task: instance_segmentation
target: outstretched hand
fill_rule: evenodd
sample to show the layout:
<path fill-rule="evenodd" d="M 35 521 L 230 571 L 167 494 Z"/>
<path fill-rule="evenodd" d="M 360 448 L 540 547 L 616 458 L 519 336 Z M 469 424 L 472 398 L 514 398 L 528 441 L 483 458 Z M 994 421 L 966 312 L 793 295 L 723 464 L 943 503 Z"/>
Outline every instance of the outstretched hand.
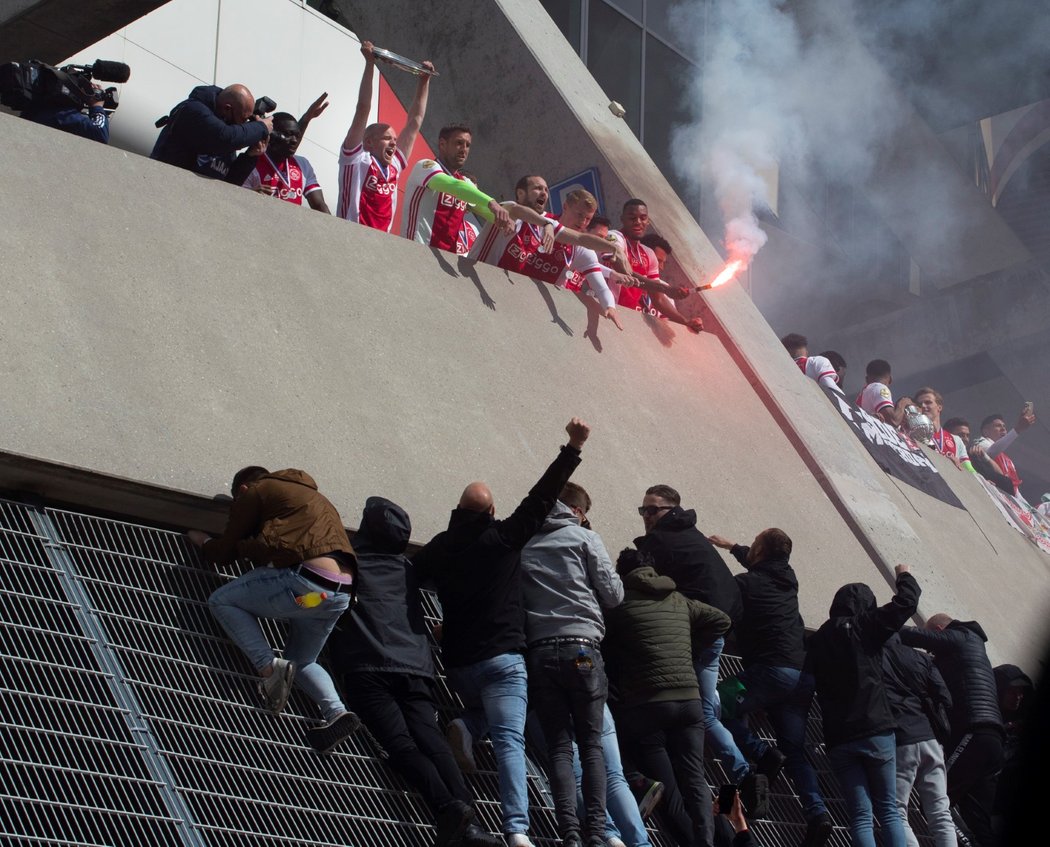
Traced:
<path fill-rule="evenodd" d="M 578 450 L 582 448 L 590 433 L 590 427 L 581 419 L 577 417 L 573 417 L 567 425 L 565 429 L 569 436 L 569 446 Z"/>
<path fill-rule="evenodd" d="M 603 317 L 610 320 L 616 326 L 618 330 L 623 331 L 623 326 L 617 314 L 615 307 L 610 307 L 602 312 Z"/>
<path fill-rule="evenodd" d="M 691 319 L 688 319 L 685 325 L 687 329 L 688 329 L 695 334 L 700 334 L 704 328 L 704 324 L 701 318 L 695 317 Z"/>
<path fill-rule="evenodd" d="M 734 542 L 730 541 L 724 537 L 717 535 L 708 535 L 708 540 L 715 546 L 720 548 L 729 550 L 734 546 Z"/>
<path fill-rule="evenodd" d="M 370 41 L 366 40 L 361 42 L 361 52 L 365 59 L 370 64 L 374 64 L 376 60 L 376 57 L 373 51 L 374 49 L 374 44 Z"/>
<path fill-rule="evenodd" d="M 898 576 L 904 573 L 910 572 L 910 565 L 903 563 L 898 563 L 895 567 L 894 571 L 896 576 Z"/>
<path fill-rule="evenodd" d="M 323 92 L 316 100 L 312 102 L 305 112 L 303 117 L 308 121 L 311 121 L 319 116 L 327 109 L 330 104 L 327 100 L 327 92 Z"/>

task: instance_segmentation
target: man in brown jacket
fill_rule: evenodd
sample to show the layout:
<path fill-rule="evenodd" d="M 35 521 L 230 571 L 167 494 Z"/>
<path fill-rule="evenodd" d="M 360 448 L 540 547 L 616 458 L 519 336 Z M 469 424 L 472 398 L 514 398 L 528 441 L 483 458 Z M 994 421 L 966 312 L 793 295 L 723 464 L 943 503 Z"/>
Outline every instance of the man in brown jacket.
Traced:
<path fill-rule="evenodd" d="M 247 558 L 258 566 L 216 590 L 209 598 L 210 608 L 232 641 L 245 653 L 261 677 L 259 689 L 266 708 L 277 715 L 283 710 L 294 682 L 319 706 L 325 725 L 307 731 L 309 743 L 320 752 L 327 752 L 359 728 L 360 720 L 345 707 L 329 675 L 316 660 L 336 622 L 351 605 L 356 558 L 337 510 L 318 490 L 313 478 L 301 470 L 290 469 L 273 472 L 253 465 L 236 472 L 231 488 L 233 499 L 226 528 L 218 539 L 192 529 L 187 536 L 200 547 L 206 560 L 217 565 Z M 258 618 L 280 619 L 289 625 L 289 636 L 281 659 L 276 656 L 264 635 Z"/>

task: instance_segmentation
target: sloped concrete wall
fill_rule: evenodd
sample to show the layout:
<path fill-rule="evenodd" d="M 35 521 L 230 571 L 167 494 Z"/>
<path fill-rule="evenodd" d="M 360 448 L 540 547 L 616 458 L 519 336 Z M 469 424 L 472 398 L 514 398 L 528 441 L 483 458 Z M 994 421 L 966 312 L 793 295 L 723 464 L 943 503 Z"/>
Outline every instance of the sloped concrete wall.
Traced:
<path fill-rule="evenodd" d="M 923 614 L 945 609 L 986 624 L 996 656 L 1023 663 L 1038 653 L 1047 596 L 1047 560 L 1000 520 L 983 493 L 949 476 L 971 512 L 953 509 L 888 481 L 829 407 L 818 388 L 801 377 L 742 293 L 729 290 L 718 317 L 753 344 L 742 353 L 729 334 L 692 336 L 629 314 L 622 335 L 606 322 L 590 332 L 587 310 L 574 296 L 489 267 L 474 267 L 420 246 L 1 115 L 0 146 L 14 163 L 0 202 L 3 284 L 0 449 L 207 495 L 226 491 L 232 470 L 249 463 L 302 467 L 313 473 L 352 526 L 367 495 L 381 494 L 402 503 L 414 517 L 416 540 L 442 529 L 464 483 L 482 477 L 493 485 L 500 514 L 508 513 L 554 455 L 570 415 L 582 415 L 595 427 L 577 478 L 595 497 L 593 519 L 613 554 L 643 530 L 635 509 L 648 484 L 673 483 L 701 516 L 701 528 L 745 540 L 766 526 L 779 525 L 794 537 L 807 623 L 819 625 L 839 584 L 862 579 L 886 599 L 885 563 L 911 561 L 925 590 Z M 765 387 L 772 373 L 781 382 L 775 399 Z"/>

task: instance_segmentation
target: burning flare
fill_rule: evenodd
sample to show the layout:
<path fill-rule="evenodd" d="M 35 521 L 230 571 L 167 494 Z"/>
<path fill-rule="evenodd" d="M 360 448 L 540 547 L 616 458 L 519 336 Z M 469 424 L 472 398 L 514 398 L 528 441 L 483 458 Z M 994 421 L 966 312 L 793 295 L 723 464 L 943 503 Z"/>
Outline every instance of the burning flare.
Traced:
<path fill-rule="evenodd" d="M 736 259 L 729 262 L 715 278 L 710 282 L 696 287 L 696 291 L 703 291 L 718 287 L 734 279 L 746 266 L 745 260 L 741 259 Z"/>

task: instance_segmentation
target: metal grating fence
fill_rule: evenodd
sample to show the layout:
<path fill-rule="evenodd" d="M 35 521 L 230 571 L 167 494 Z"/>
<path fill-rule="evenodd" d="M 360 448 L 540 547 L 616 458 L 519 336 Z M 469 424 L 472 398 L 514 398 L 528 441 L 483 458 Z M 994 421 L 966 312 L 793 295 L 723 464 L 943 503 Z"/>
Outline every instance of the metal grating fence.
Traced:
<path fill-rule="evenodd" d="M 303 735 L 315 711 L 297 692 L 284 715 L 276 719 L 256 706 L 254 675 L 238 651 L 229 645 L 207 608 L 207 595 L 238 572 L 215 573 L 177 533 L 78 513 L 0 500 L 0 841 L 21 845 L 170 845 L 238 847 L 267 844 L 372 847 L 427 847 L 434 842 L 426 807 L 383 762 L 380 748 L 362 731 L 330 756 L 320 757 L 304 746 Z M 771 821 L 756 822 L 754 830 L 766 847 L 798 845 L 805 830 L 800 807 L 783 777 L 774 786 Z M 499 832 L 495 761 L 486 745 L 478 750 L 479 773 L 470 779 L 484 828 Z M 556 844 L 548 785 L 539 767 L 530 763 L 529 786 L 533 838 L 539 846 Z M 819 743 L 819 728 L 812 718 L 811 740 L 823 787 L 832 799 L 838 796 Z M 438 686 L 443 720 L 452 717 L 456 704 L 441 673 Z M 710 762 L 709 781 L 716 786 L 725 779 L 717 762 Z M 439 620 L 437 601 L 429 594 L 424 597 L 428 617 Z M 828 803 L 838 824 L 846 821 L 840 800 Z M 830 843 L 846 847 L 849 835 L 838 827 Z M 283 643 L 278 626 L 270 623 L 273 643 Z M 670 844 L 654 830 L 653 847 Z M 923 821 L 915 814 L 916 833 L 925 833 Z M 728 656 L 725 671 L 737 670 Z"/>

